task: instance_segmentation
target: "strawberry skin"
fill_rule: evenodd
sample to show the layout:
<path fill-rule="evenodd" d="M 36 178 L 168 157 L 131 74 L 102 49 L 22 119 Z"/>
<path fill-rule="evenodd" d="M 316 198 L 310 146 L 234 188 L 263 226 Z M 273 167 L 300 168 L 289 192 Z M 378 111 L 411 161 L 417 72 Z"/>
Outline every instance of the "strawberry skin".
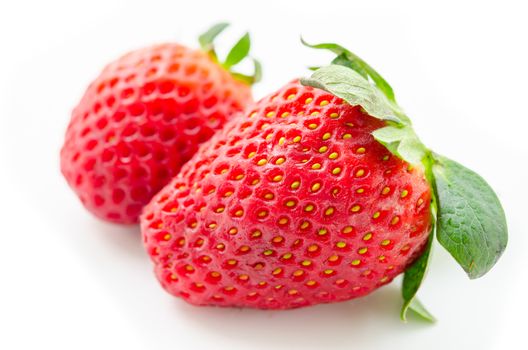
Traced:
<path fill-rule="evenodd" d="M 170 293 L 196 305 L 238 306 L 268 309 L 284 309 L 345 300 L 365 295 L 390 281 L 404 270 L 422 251 L 427 240 L 431 224 L 429 205 L 432 193 L 421 168 L 413 168 L 392 154 L 371 136 L 371 132 L 382 127 L 384 123 L 325 91 L 304 86 L 294 81 L 258 103 L 243 117 L 234 120 L 202 147 L 173 180 L 156 195 L 144 211 L 141 222 L 144 243 L 155 266 L 155 272 L 163 287 Z"/>
<path fill-rule="evenodd" d="M 100 218 L 119 223 L 136 223 L 143 207 L 180 169 L 183 164 L 193 156 L 200 144 L 211 137 L 234 114 L 242 110 L 252 100 L 249 85 L 234 79 L 229 72 L 213 61 L 207 53 L 199 50 L 193 50 L 177 44 L 164 44 L 137 50 L 126 55 L 106 67 L 101 74 L 88 88 L 78 106 L 74 109 L 61 152 L 61 171 L 86 208 Z"/>

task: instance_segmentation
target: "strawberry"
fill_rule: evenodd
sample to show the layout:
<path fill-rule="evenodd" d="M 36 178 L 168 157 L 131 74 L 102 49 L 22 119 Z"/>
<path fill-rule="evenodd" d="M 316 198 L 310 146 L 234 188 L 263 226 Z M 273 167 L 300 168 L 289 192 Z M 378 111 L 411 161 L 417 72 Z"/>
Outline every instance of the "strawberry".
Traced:
<path fill-rule="evenodd" d="M 168 292 L 196 305 L 240 306 L 268 309 L 284 309 L 345 300 L 365 295 L 385 284 L 404 271 L 402 319 L 409 308 L 427 319 L 433 319 L 415 297 L 424 275 L 434 234 L 472 278 L 479 277 L 491 268 L 504 249 L 507 237 L 504 214 L 496 196 L 484 180 L 468 169 L 427 149 L 415 134 L 409 119 L 396 104 L 392 88 L 378 73 L 356 55 L 336 44 L 321 44 L 312 47 L 329 49 L 338 55 L 333 64 L 317 69 L 310 78 L 292 82 L 257 103 L 242 117 L 231 121 L 195 154 L 178 175 L 145 206 L 141 221 L 144 244 L 155 266 L 155 273 L 161 284 Z"/>
<path fill-rule="evenodd" d="M 255 61 L 255 77 L 249 77 L 229 71 L 231 67 L 239 62 L 248 54 L 250 42 L 247 34 L 234 46 L 224 63 L 219 63 L 212 45 L 213 39 L 228 25 L 219 24 L 200 37 L 203 50 L 194 50 L 173 42 L 144 48 L 129 53 L 107 66 L 96 80 L 91 83 L 72 115 L 61 153 L 61 170 L 67 181 L 89 211 L 103 219 L 120 223 L 135 223 L 143 207 L 159 189 L 165 185 L 195 153 L 201 143 L 209 139 L 225 122 L 252 102 L 250 86 L 258 77 L 260 65 Z"/>
<path fill-rule="evenodd" d="M 156 265 L 156 273 L 164 288 L 194 304 L 230 305 L 280 309 L 348 299 L 364 295 L 389 282 L 404 269 L 423 248 L 428 236 L 430 224 L 429 202 L 431 194 L 422 169 L 409 167 L 407 163 L 394 156 L 372 137 L 371 132 L 382 127 L 384 123 L 325 91 L 304 86 L 296 80 L 261 101 L 244 117 L 230 124 L 200 150 L 171 183 L 159 193 L 146 209 L 142 224 L 146 246 Z"/>

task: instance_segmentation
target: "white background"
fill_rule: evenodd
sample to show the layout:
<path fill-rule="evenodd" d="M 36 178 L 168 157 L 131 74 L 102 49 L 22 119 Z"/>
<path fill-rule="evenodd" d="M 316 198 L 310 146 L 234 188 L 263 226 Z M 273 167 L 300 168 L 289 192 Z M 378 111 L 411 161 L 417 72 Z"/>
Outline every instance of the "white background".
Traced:
<path fill-rule="evenodd" d="M 527 11 L 520 1 L 306 1 L 83 1 L 1 1 L 0 8 L 0 349 L 84 349 L 113 348 L 125 349 L 463 349 L 525 349 L 527 304 L 527 161 L 528 96 Z M 69 114 L 88 84 L 106 63 L 129 50 L 158 42 L 175 40 L 196 47 L 196 35 L 218 20 L 230 20 L 234 25 L 222 38 L 221 43 L 232 43 L 246 28 L 252 31 L 254 54 L 264 62 L 265 80 L 254 90 L 258 98 L 296 77 L 307 74 L 305 67 L 326 62 L 331 56 L 302 47 L 298 40 L 301 33 L 310 42 L 336 41 L 352 49 L 379 70 L 394 86 L 400 103 L 413 118 L 417 131 L 428 146 L 478 171 L 493 185 L 503 202 L 509 223 L 510 240 L 508 249 L 491 274 L 472 282 L 438 245 L 420 298 L 440 321 L 433 326 L 414 320 L 405 325 L 397 318 L 400 305 L 399 280 L 365 298 L 343 303 L 282 312 L 192 307 L 162 291 L 151 271 L 151 265 L 143 250 L 137 228 L 105 224 L 88 215 L 60 176 L 58 156 Z"/>

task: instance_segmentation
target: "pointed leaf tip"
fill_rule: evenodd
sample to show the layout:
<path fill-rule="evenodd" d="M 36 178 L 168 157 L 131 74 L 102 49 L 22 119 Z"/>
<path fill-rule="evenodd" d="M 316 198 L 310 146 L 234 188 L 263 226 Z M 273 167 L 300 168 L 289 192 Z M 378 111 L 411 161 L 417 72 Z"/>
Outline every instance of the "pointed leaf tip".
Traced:
<path fill-rule="evenodd" d="M 204 33 L 200 35 L 198 39 L 200 44 L 200 45 L 204 51 L 209 51 L 213 50 L 214 46 L 213 43 L 216 37 L 222 32 L 229 26 L 229 23 L 225 22 L 221 22 L 214 25 L 210 28 Z"/>

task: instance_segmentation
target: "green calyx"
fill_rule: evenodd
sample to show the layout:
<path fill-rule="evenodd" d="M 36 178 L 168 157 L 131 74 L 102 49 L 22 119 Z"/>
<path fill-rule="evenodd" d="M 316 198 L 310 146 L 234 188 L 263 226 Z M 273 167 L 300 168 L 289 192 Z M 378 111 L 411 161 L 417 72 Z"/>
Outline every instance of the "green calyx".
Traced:
<path fill-rule="evenodd" d="M 325 90 L 341 98 L 353 106 L 361 106 L 370 116 L 385 121 L 385 126 L 373 132 L 373 137 L 392 153 L 410 164 L 423 167 L 426 178 L 431 188 L 432 195 L 431 208 L 431 226 L 430 235 L 423 253 L 405 272 L 402 287 L 403 304 L 400 317 L 405 321 L 409 309 L 428 321 L 435 321 L 433 317 L 417 299 L 416 295 L 426 273 L 434 238 L 445 248 L 466 272 L 471 279 L 481 277 L 491 269 L 503 253 L 508 241 L 506 218 L 498 197 L 482 177 L 456 162 L 433 152 L 424 145 L 415 133 L 410 120 L 396 102 L 394 91 L 384 78 L 362 59 L 340 45 L 329 43 L 313 45 L 308 44 L 301 39 L 304 45 L 312 48 L 329 50 L 337 55 L 330 65 L 316 68 L 310 77 L 301 80 L 301 84 Z"/>
<path fill-rule="evenodd" d="M 262 76 L 262 68 L 259 61 L 249 56 L 251 45 L 249 33 L 245 33 L 231 49 L 224 60 L 220 61 L 215 50 L 214 41 L 218 35 L 224 31 L 229 25 L 228 23 L 218 23 L 210 28 L 208 31 L 199 36 L 199 42 L 203 50 L 209 54 L 212 59 L 227 70 L 237 79 L 251 85 L 260 81 Z M 243 74 L 232 70 L 232 68 L 241 62 L 246 58 L 253 60 L 254 71 L 252 75 Z"/>

